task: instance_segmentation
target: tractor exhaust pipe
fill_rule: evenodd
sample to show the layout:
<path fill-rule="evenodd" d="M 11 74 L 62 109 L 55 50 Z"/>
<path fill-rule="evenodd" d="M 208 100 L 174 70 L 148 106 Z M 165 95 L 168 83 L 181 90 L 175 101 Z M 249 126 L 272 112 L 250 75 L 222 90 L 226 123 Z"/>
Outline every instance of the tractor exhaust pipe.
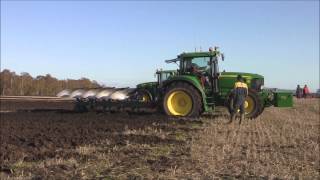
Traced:
<path fill-rule="evenodd" d="M 212 76 L 211 81 L 211 86 L 213 93 L 218 93 L 219 91 L 218 80 L 219 74 L 218 70 L 219 72 L 218 67 L 218 61 L 217 57 L 212 57 L 210 61 L 211 61 L 211 78 Z"/>

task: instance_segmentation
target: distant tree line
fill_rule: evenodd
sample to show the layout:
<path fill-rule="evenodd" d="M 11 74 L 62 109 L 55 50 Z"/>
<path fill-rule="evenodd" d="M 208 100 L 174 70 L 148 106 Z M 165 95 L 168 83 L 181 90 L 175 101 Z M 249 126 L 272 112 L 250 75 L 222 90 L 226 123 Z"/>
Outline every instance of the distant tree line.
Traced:
<path fill-rule="evenodd" d="M 0 95 L 3 96 L 55 96 L 56 94 L 64 89 L 88 88 L 98 88 L 101 86 L 97 82 L 86 78 L 83 78 L 76 80 L 73 79 L 59 80 L 57 78 L 53 77 L 49 74 L 36 76 L 37 77 L 32 77 L 29 73 L 23 72 L 18 76 L 15 72 L 5 69 L 0 72 Z"/>

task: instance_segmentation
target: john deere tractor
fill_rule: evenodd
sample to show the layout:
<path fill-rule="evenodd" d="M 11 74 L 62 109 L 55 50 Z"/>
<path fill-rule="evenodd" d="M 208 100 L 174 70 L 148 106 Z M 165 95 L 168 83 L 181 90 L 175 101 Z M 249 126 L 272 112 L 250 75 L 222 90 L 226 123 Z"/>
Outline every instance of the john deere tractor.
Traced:
<path fill-rule="evenodd" d="M 170 116 L 197 117 L 206 112 L 212 112 L 218 106 L 225 106 L 230 111 L 232 107 L 232 92 L 236 78 L 239 74 L 243 76 L 249 88 L 249 92 L 245 102 L 245 114 L 247 118 L 254 118 L 260 115 L 265 108 L 273 105 L 277 107 L 292 107 L 292 92 L 275 91 L 263 89 L 264 79 L 262 75 L 248 73 L 232 72 L 219 72 L 218 61 L 225 59 L 223 55 L 217 48 L 211 49 L 207 52 L 197 52 L 183 53 L 177 56 L 177 58 L 166 60 L 167 63 L 176 63 L 180 68 L 176 70 L 161 70 L 156 72 L 158 81 L 138 84 L 136 88 L 110 88 L 95 90 L 84 91 L 77 94 L 71 91 L 60 93 L 60 96 L 68 96 L 77 99 L 77 107 L 83 110 L 94 109 L 102 109 L 107 111 L 126 110 L 136 110 L 140 108 L 155 108 L 160 110 Z"/>

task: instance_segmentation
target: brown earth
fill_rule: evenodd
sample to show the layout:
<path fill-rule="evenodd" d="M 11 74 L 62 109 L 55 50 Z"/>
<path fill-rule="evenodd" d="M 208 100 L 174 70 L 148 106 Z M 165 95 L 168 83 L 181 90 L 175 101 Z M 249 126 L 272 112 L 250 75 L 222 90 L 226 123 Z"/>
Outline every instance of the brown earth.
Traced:
<path fill-rule="evenodd" d="M 244 177 L 244 179 L 280 179 L 320 179 L 320 138 L 319 99 L 295 99 L 294 108 L 279 108 L 271 107 L 266 109 L 261 116 L 252 121 L 245 121 L 240 126 L 236 123 L 226 127 L 222 122 L 223 118 L 218 118 L 214 121 L 209 121 L 206 125 L 205 130 L 197 134 L 192 142 L 192 153 L 193 159 L 197 159 L 205 174 L 211 177 Z"/>
<path fill-rule="evenodd" d="M 206 115 L 196 120 L 186 119 L 172 119 L 160 114 L 94 113 L 75 113 L 68 111 L 52 111 L 8 112 L 14 110 L 35 107 L 41 107 L 47 109 L 70 109 L 70 104 L 56 104 L 48 101 L 26 102 L 1 102 L 0 130 L 0 179 L 12 178 L 31 179 L 211 179 L 216 178 L 265 179 L 272 178 L 287 179 L 302 178 L 315 179 L 319 178 L 319 130 L 320 126 L 319 117 L 319 100 L 313 99 L 295 100 L 295 108 L 267 108 L 261 117 L 254 120 L 247 120 L 239 126 L 237 122 L 227 125 L 224 111 L 211 115 Z"/>

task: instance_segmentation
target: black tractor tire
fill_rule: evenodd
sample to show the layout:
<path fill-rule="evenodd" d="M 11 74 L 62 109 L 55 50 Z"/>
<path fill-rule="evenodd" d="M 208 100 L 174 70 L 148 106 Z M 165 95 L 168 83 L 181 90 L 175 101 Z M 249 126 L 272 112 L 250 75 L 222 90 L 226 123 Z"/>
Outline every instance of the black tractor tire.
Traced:
<path fill-rule="evenodd" d="M 263 111 L 264 109 L 264 105 L 260 98 L 259 99 L 258 93 L 254 90 L 253 89 L 249 89 L 248 92 L 248 96 L 246 100 L 250 97 L 253 103 L 253 108 L 250 112 L 246 112 L 245 115 L 246 118 L 250 119 L 254 119 L 260 115 Z M 226 105 L 228 109 L 229 113 L 231 113 L 233 108 L 233 94 L 229 94 L 226 104 Z"/>
<path fill-rule="evenodd" d="M 203 111 L 202 97 L 195 87 L 187 83 L 183 82 L 173 82 L 165 88 L 165 92 L 163 97 L 162 100 L 163 109 L 164 113 L 170 116 L 195 117 L 199 117 Z M 168 99 L 172 93 L 173 93 L 182 92 L 188 95 L 189 98 L 186 99 L 191 100 L 191 108 L 188 112 L 188 113 L 180 115 L 174 114 L 172 112 L 168 106 Z"/>

